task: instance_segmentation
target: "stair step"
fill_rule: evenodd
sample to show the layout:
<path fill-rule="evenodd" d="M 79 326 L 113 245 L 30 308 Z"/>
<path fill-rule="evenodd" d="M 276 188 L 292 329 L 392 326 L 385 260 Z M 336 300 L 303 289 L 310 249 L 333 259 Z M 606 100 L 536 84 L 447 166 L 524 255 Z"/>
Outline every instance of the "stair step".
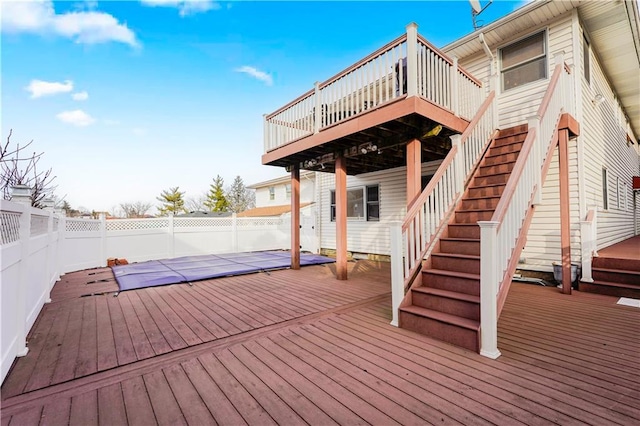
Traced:
<path fill-rule="evenodd" d="M 528 124 L 523 124 L 514 126 L 511 127 L 506 129 L 500 130 L 499 135 L 498 133 L 497 139 L 500 138 L 511 136 L 517 134 L 526 134 L 528 131 Z"/>
<path fill-rule="evenodd" d="M 497 174 L 510 173 L 515 165 L 515 161 L 511 162 L 507 162 L 499 164 L 493 165 L 484 165 L 480 167 L 475 175 L 477 177 L 492 176 Z"/>
<path fill-rule="evenodd" d="M 592 276 L 594 280 L 606 282 L 613 282 L 621 284 L 630 284 L 632 285 L 637 284 L 640 289 L 640 271 L 636 271 L 619 269 L 595 268 L 592 268 Z"/>
<path fill-rule="evenodd" d="M 480 238 L 480 229 L 478 225 L 473 223 L 459 223 L 455 224 L 448 224 L 448 235 L 453 238 Z"/>
<path fill-rule="evenodd" d="M 486 155 L 482 164 L 486 166 L 504 163 L 510 162 L 514 162 L 518 159 L 519 151 L 517 152 L 511 152 L 503 154 L 493 155 Z"/>
<path fill-rule="evenodd" d="M 419 307 L 453 315 L 472 320 L 480 321 L 480 297 L 476 296 L 439 289 L 424 287 L 412 288 L 412 305 Z"/>
<path fill-rule="evenodd" d="M 619 297 L 626 297 L 640 299 L 640 285 L 625 284 L 621 283 L 594 280 L 592 283 L 584 282 L 580 281 L 578 285 L 579 290 L 587 292 Z"/>
<path fill-rule="evenodd" d="M 455 221 L 458 223 L 476 223 L 479 221 L 486 221 L 491 220 L 493 215 L 494 211 L 493 209 L 485 209 L 481 210 L 463 210 L 455 211 Z"/>
<path fill-rule="evenodd" d="M 436 288 L 451 291 L 480 296 L 480 275 L 463 272 L 435 269 L 426 269 L 422 271 L 422 285 L 426 287 Z"/>
<path fill-rule="evenodd" d="M 517 143 L 523 143 L 526 138 L 526 133 L 520 133 L 509 136 L 496 138 L 495 143 L 491 146 L 495 147 L 499 147 L 507 145 L 509 145 Z"/>
<path fill-rule="evenodd" d="M 608 257 L 593 257 L 592 264 L 592 268 L 618 269 L 632 271 L 640 271 L 640 260 L 636 259 L 631 259 Z"/>
<path fill-rule="evenodd" d="M 463 318 L 458 316 L 416 306 L 408 306 L 399 309 L 400 315 L 400 327 L 421 333 L 442 341 L 477 352 L 479 351 L 479 331 L 480 325 L 479 321 Z"/>
<path fill-rule="evenodd" d="M 468 189 L 467 196 L 472 198 L 491 197 L 495 196 L 500 197 L 506 185 L 504 184 L 492 184 L 488 185 L 471 185 Z"/>
<path fill-rule="evenodd" d="M 492 175 L 484 176 L 478 176 L 474 177 L 473 182 L 473 186 L 479 186 L 501 184 L 506 184 L 510 176 L 510 171 L 505 173 L 497 173 Z"/>
<path fill-rule="evenodd" d="M 440 251 L 446 253 L 480 256 L 480 239 L 453 238 L 440 238 Z"/>
<path fill-rule="evenodd" d="M 494 156 L 511 153 L 517 152 L 519 153 L 524 142 L 516 142 L 510 144 L 498 146 L 492 146 L 489 150 L 487 154 L 490 156 Z"/>
<path fill-rule="evenodd" d="M 431 256 L 432 267 L 435 269 L 476 274 L 480 274 L 480 255 L 472 255 L 437 252 L 439 253 L 432 253 Z"/>
<path fill-rule="evenodd" d="M 465 197 L 462 201 L 460 205 L 460 209 L 465 210 L 476 210 L 495 209 L 499 202 L 500 198 L 498 195 L 494 197 L 487 197 L 469 198 Z"/>

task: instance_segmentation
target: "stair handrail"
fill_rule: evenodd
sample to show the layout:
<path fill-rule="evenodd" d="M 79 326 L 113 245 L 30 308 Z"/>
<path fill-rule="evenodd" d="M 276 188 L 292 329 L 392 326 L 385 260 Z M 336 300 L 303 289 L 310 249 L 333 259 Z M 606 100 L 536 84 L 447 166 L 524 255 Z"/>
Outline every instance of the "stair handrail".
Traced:
<path fill-rule="evenodd" d="M 509 287 L 504 285 L 511 280 L 509 266 L 523 224 L 531 206 L 539 203 L 542 186 L 542 170 L 546 157 L 552 153 L 552 142 L 557 139 L 557 128 L 562 112 L 571 112 L 572 86 L 562 52 L 555 56 L 554 73 L 536 114 L 528 120 L 529 127 L 527 135 L 499 202 L 490 221 L 479 221 L 481 236 L 481 354 L 491 358 L 497 358 L 500 354 L 497 348 L 497 320 L 499 313 L 498 299 L 501 291 Z"/>
<path fill-rule="evenodd" d="M 391 224 L 392 300 L 393 318 L 392 325 L 398 325 L 397 312 L 406 290 L 420 269 L 422 261 L 432 249 L 453 209 L 461 197 L 468 181 L 488 146 L 493 132 L 493 110 L 492 105 L 496 94 L 492 90 L 482 104 L 462 135 L 452 135 L 452 147 L 434 175 L 421 193 L 411 204 L 403 221 Z"/>

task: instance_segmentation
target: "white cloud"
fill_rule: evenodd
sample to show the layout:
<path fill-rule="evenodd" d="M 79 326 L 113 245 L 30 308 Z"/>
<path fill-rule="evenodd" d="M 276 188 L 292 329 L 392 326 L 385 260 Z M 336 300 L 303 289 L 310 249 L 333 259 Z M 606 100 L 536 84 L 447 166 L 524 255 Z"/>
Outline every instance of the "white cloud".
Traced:
<path fill-rule="evenodd" d="M 89 97 L 88 93 L 85 91 L 80 91 L 82 92 L 77 92 L 72 94 L 72 99 L 78 101 L 83 101 L 88 99 Z"/>
<path fill-rule="evenodd" d="M 221 9 L 220 3 L 210 0 L 141 0 L 141 3 L 148 6 L 157 7 L 173 7 L 178 9 L 180 16 L 184 16 L 193 15 L 199 13 L 204 13 L 213 10 L 217 10 Z"/>
<path fill-rule="evenodd" d="M 53 34 L 71 39 L 78 43 L 87 44 L 93 44 L 111 42 L 118 42 L 134 46 L 139 46 L 135 35 L 125 24 L 119 23 L 117 19 L 110 14 L 91 10 L 70 12 L 62 14 L 57 14 L 53 6 L 53 2 L 49 0 L 43 0 L 35 1 L 31 0 L 7 1 L 0 2 L 1 27 L 3 32 L 10 33 L 33 33 L 41 35 L 48 34 Z"/>
<path fill-rule="evenodd" d="M 245 73 L 259 80 L 264 82 L 265 84 L 269 86 L 273 85 L 273 81 L 272 76 L 262 71 L 250 66 L 243 66 L 236 69 L 235 72 Z"/>
<path fill-rule="evenodd" d="M 133 134 L 137 136 L 143 136 L 147 135 L 148 132 L 147 129 L 139 127 L 137 127 L 132 129 Z"/>
<path fill-rule="evenodd" d="M 35 79 L 30 82 L 30 84 L 24 89 L 31 93 L 31 98 L 36 98 L 53 95 L 61 93 L 67 93 L 73 91 L 73 81 L 67 80 L 64 82 L 49 82 Z"/>
<path fill-rule="evenodd" d="M 88 114 L 81 110 L 74 110 L 72 111 L 65 111 L 58 114 L 55 116 L 61 121 L 75 126 L 82 127 L 87 126 L 93 124 L 96 120 Z"/>

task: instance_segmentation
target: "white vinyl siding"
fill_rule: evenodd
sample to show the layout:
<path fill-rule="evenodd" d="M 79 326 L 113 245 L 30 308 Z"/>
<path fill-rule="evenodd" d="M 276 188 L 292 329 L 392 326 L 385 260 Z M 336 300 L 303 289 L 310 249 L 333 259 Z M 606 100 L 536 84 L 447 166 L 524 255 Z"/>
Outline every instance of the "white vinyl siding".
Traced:
<path fill-rule="evenodd" d="M 380 221 L 349 220 L 347 224 L 347 250 L 352 252 L 390 255 L 389 228 L 389 222 L 403 220 L 406 213 L 406 166 L 382 171 L 347 177 L 347 188 L 365 187 L 379 184 L 379 207 Z M 319 192 L 319 204 L 317 211 L 320 217 L 320 244 L 323 249 L 336 249 L 336 223 L 330 220 L 330 192 L 335 189 L 335 175 L 327 173 L 317 173 Z M 422 170 L 422 175 L 432 175 L 436 171 L 441 161 L 423 163 Z"/>

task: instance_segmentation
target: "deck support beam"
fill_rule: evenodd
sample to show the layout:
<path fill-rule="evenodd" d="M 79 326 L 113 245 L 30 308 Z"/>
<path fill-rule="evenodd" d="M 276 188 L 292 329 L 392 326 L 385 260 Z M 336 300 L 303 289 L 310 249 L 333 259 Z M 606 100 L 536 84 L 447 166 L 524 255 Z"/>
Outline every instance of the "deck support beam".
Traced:
<path fill-rule="evenodd" d="M 561 248 L 562 270 L 562 293 L 567 294 L 571 294 L 572 289 L 571 274 L 571 258 L 570 235 L 570 208 L 569 185 L 569 169 L 568 149 L 569 133 L 566 128 L 558 130 L 558 141 L 559 147 L 558 151 L 559 165 L 560 216 L 561 228 Z"/>
<path fill-rule="evenodd" d="M 300 269 L 300 170 L 298 164 L 294 164 L 291 168 L 291 269 L 296 270 Z"/>
<path fill-rule="evenodd" d="M 336 274 L 338 280 L 347 280 L 347 192 L 346 188 L 347 172 L 346 159 L 343 155 L 339 155 L 336 160 L 335 171 L 335 180 L 336 214 Z"/>
<path fill-rule="evenodd" d="M 418 139 L 414 139 L 406 145 L 407 179 L 407 190 L 406 199 L 408 208 L 412 205 L 414 201 L 421 193 L 421 143 Z"/>

